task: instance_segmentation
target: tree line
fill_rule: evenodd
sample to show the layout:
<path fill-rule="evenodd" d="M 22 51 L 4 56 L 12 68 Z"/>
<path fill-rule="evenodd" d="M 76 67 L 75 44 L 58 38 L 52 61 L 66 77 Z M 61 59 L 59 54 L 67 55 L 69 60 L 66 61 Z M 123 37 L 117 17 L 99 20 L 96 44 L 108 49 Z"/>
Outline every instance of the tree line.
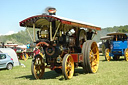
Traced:
<path fill-rule="evenodd" d="M 0 42 L 4 42 L 5 43 L 9 41 L 13 41 L 11 42 L 18 44 L 22 44 L 33 43 L 33 42 L 30 37 L 27 31 L 27 30 L 22 31 L 24 30 L 19 31 L 18 33 L 10 35 L 4 35 L 0 36 Z M 101 35 L 102 36 L 106 36 L 107 33 L 114 32 L 119 32 L 128 33 L 128 25 L 124 25 L 126 26 L 116 26 L 112 27 L 102 28 L 100 32 L 99 30 L 97 34 L 94 38 L 94 40 L 97 42 L 101 41 L 100 40 Z M 32 31 L 34 31 L 32 29 L 28 29 L 32 37 L 33 33 Z"/>

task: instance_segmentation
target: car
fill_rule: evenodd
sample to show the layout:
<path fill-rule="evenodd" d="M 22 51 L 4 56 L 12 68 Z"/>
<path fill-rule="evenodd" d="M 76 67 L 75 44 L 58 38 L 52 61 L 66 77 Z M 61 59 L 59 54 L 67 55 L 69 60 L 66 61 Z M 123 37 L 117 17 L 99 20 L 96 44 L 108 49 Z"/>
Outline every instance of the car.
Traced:
<path fill-rule="evenodd" d="M 9 70 L 11 70 L 13 68 L 14 64 L 13 60 L 8 54 L 4 53 L 0 53 L 0 69 L 4 69 L 5 68 Z"/>

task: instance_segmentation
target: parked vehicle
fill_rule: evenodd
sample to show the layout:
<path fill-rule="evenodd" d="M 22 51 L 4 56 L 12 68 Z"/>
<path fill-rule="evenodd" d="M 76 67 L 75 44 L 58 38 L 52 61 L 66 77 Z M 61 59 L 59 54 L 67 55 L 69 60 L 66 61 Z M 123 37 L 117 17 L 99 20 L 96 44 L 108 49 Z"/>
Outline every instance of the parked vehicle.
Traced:
<path fill-rule="evenodd" d="M 11 70 L 12 69 L 14 64 L 13 60 L 8 54 L 4 53 L 0 53 L 0 69 L 7 68 L 9 70 Z"/>
<path fill-rule="evenodd" d="M 107 34 L 107 37 L 102 37 L 101 40 L 105 40 L 104 44 L 103 42 L 104 49 L 103 50 L 105 53 L 105 58 L 108 62 L 109 61 L 111 60 L 111 56 L 114 60 L 117 60 L 121 57 L 119 56 L 124 56 L 126 61 L 128 61 L 128 37 L 125 33 L 121 33 L 117 32 L 119 33 L 111 33 Z"/>

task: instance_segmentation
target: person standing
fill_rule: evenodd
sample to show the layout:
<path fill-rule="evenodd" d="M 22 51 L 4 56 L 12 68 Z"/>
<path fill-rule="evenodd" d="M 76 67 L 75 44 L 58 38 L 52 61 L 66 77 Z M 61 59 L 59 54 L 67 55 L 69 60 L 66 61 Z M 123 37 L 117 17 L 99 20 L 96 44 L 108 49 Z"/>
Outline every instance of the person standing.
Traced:
<path fill-rule="evenodd" d="M 35 55 L 40 54 L 40 51 L 37 46 L 33 52 L 34 53 L 34 57 Z"/>
<path fill-rule="evenodd" d="M 28 42 L 27 44 L 27 49 L 31 48 L 30 47 L 30 44 Z"/>
<path fill-rule="evenodd" d="M 92 36 L 93 34 L 97 34 L 96 30 L 95 33 L 91 31 L 93 30 L 89 29 L 89 31 L 87 33 L 87 40 L 92 40 Z"/>
<path fill-rule="evenodd" d="M 24 48 L 22 52 L 24 57 L 22 58 L 26 61 L 27 56 L 26 55 L 26 48 Z"/>

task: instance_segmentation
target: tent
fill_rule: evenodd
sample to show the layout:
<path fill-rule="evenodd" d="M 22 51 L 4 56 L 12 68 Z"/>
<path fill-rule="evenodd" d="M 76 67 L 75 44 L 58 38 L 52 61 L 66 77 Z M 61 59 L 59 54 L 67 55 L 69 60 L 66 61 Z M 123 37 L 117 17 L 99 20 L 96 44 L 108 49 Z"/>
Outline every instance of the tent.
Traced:
<path fill-rule="evenodd" d="M 19 66 L 19 61 L 16 53 L 13 49 L 9 48 L 0 48 L 0 52 L 5 53 L 6 53 L 12 58 L 14 62 L 14 66 Z"/>

